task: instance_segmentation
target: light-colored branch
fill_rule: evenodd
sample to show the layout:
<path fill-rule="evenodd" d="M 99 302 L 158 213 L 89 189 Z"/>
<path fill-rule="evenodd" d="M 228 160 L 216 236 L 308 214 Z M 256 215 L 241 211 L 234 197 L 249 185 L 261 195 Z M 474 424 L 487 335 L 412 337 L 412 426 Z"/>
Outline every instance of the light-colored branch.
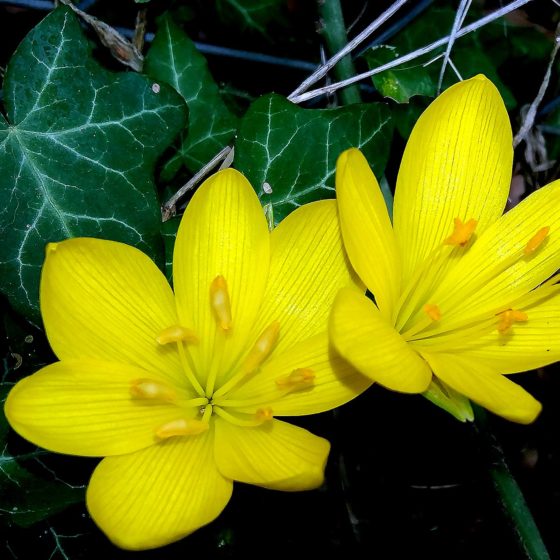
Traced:
<path fill-rule="evenodd" d="M 176 214 L 176 204 L 187 192 L 193 188 L 213 170 L 217 166 L 227 159 L 228 156 L 233 149 L 231 146 L 226 146 L 218 153 L 185 184 L 162 206 L 162 219 L 164 222 L 168 220 Z"/>
<path fill-rule="evenodd" d="M 409 0 L 397 0 L 365 29 L 353 39 L 343 48 L 332 57 L 324 64 L 322 65 L 305 80 L 288 96 L 288 100 L 292 101 L 303 92 L 304 92 L 312 85 L 324 77 L 337 63 L 341 59 L 353 50 L 376 30 Z"/>
<path fill-rule="evenodd" d="M 440 93 L 447 65 L 450 61 L 450 55 L 459 31 L 464 21 L 473 0 L 461 0 L 460 4 L 455 17 L 447 46 L 444 55 L 439 77 L 437 91 L 438 95 Z"/>
<path fill-rule="evenodd" d="M 339 89 L 405 63 L 422 56 L 448 43 L 451 36 L 447 36 L 426 46 L 398 58 L 383 65 L 345 80 L 295 96 L 289 98 L 292 102 L 297 104 L 327 93 L 333 93 Z M 533 0 L 516 0 L 461 29 L 457 33 L 456 38 L 464 36 L 511 12 L 516 9 L 531 2 Z"/>
<path fill-rule="evenodd" d="M 550 56 L 548 65 L 537 95 L 529 107 L 521 127 L 513 140 L 514 149 L 524 140 L 531 129 L 533 128 L 538 108 L 543 99 L 550 80 L 553 65 L 560 49 L 560 24 L 556 27 L 555 43 Z"/>

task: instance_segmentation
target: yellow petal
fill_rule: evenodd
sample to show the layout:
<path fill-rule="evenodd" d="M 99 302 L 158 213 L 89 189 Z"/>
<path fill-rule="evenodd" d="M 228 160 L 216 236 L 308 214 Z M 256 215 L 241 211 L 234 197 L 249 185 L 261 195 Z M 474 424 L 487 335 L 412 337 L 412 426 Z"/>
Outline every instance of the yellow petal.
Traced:
<path fill-rule="evenodd" d="M 435 354 L 423 354 L 437 377 L 455 390 L 494 413 L 512 421 L 524 424 L 532 423 L 540 413 L 542 405 L 521 387 L 499 373 L 490 366 L 469 356 L 433 353 Z"/>
<path fill-rule="evenodd" d="M 219 515 L 231 497 L 232 483 L 219 473 L 214 463 L 212 430 L 202 435 L 171 439 L 136 453 L 104 459 L 94 471 L 87 492 L 87 505 L 91 516 L 112 542 L 121 548 L 133 550 L 149 549 L 162 546 L 180 539 L 212 521 Z"/>
<path fill-rule="evenodd" d="M 523 305 L 523 299 L 519 302 L 518 307 L 528 314 L 528 321 L 516 323 L 507 333 L 503 334 L 495 330 L 477 339 L 463 351 L 464 355 L 484 362 L 496 370 L 506 374 L 516 373 L 538 368 L 560 360 L 560 294 L 556 294 L 551 297 L 529 306 Z"/>
<path fill-rule="evenodd" d="M 278 420 L 273 420 L 255 428 L 243 428 L 233 425 L 222 419 L 216 419 L 216 438 L 215 455 L 218 468 L 225 477 L 238 481 L 257 485 L 272 489 L 287 491 L 295 491 L 313 489 L 321 485 L 324 478 L 324 470 L 330 447 L 329 441 L 312 434 L 306 430 Z"/>
<path fill-rule="evenodd" d="M 273 321 L 280 322 L 280 337 L 274 351 L 274 356 L 296 343 L 327 329 L 328 315 L 338 289 L 351 283 L 355 277 L 344 251 L 341 237 L 335 200 L 325 200 L 304 205 L 287 216 L 273 231 L 271 237 L 271 260 L 269 280 L 253 333 L 254 339 Z"/>
<path fill-rule="evenodd" d="M 218 375 L 226 373 L 241 350 L 247 347 L 247 335 L 252 328 L 260 305 L 269 269 L 269 233 L 265 216 L 257 196 L 245 177 L 233 169 L 226 169 L 214 175 L 203 183 L 188 205 L 178 231 L 174 252 L 174 264 L 173 273 L 178 312 L 181 324 L 194 329 L 200 340 L 198 346 L 191 349 L 199 380 L 203 385 L 213 366 L 213 373 Z M 231 304 L 232 327 L 226 332 L 220 329 L 210 303 L 210 287 L 219 276 L 224 277 Z"/>
<path fill-rule="evenodd" d="M 281 353 L 275 353 L 269 362 L 245 384 L 232 392 L 231 399 L 238 402 L 249 401 L 252 405 L 238 406 L 239 411 L 249 413 L 254 412 L 256 407 L 254 403 L 258 402 L 260 406 L 270 406 L 277 416 L 296 416 L 318 413 L 335 408 L 349 401 L 364 391 L 372 384 L 372 380 L 363 375 L 335 352 L 329 343 L 327 331 L 300 342 Z M 286 393 L 276 382 L 297 369 L 308 369 L 314 374 L 313 382 L 308 386 Z"/>
<path fill-rule="evenodd" d="M 355 269 L 368 288 L 375 296 L 378 307 L 385 316 L 390 317 L 398 297 L 400 285 L 400 258 L 386 204 L 377 181 L 366 160 L 359 150 L 351 149 L 342 153 L 337 161 L 336 176 L 336 189 L 342 233 L 346 250 Z"/>
<path fill-rule="evenodd" d="M 410 393 L 417 393 L 425 391 L 431 380 L 431 370 L 423 359 L 414 351 L 394 328 L 385 319 L 374 304 L 362 294 L 352 289 L 342 289 L 336 297 L 330 319 L 330 334 L 333 345 L 340 354 L 361 372 L 375 381 L 392 390 Z"/>
<path fill-rule="evenodd" d="M 501 215 L 508 196 L 513 154 L 511 128 L 507 112 L 498 91 L 490 81 L 480 75 L 451 87 L 439 96 L 422 115 L 416 124 L 408 141 L 399 171 L 394 202 L 394 227 L 399 244 L 403 252 L 403 277 L 406 282 L 430 253 L 452 234 L 455 217 L 465 222 L 470 219 L 478 220 L 475 235 L 479 235 Z"/>
<path fill-rule="evenodd" d="M 448 317 L 449 321 L 509 306 L 511 302 L 544 281 L 560 268 L 560 181 L 556 181 L 538 190 L 495 222 L 474 244 L 468 253 L 458 263 L 456 267 L 440 285 L 433 297 L 441 306 L 443 315 Z M 534 251 L 526 255 L 523 249 L 544 226 L 550 228 L 547 236 Z M 502 271 L 505 266 L 501 264 L 516 253 L 519 257 L 516 262 Z"/>
<path fill-rule="evenodd" d="M 47 366 L 36 373 L 19 381 L 10 391 L 5 406 L 5 413 L 12 427 L 22 436 L 37 445 L 55 452 L 87 456 L 102 456 L 128 453 L 149 446 L 155 442 L 155 428 L 177 418 L 181 413 L 177 406 L 168 403 L 131 398 L 131 388 L 134 381 L 146 377 L 165 383 L 165 378 L 129 365 L 88 360 L 68 360 Z M 185 394 L 178 394 L 178 403 L 185 400 Z"/>
<path fill-rule="evenodd" d="M 156 338 L 163 329 L 177 322 L 173 293 L 166 279 L 153 262 L 142 252 L 125 244 L 91 238 L 76 238 L 49 245 L 42 273 L 40 290 L 41 312 L 50 344 L 60 359 L 92 359 L 126 363 L 175 377 L 181 375 L 179 361 L 175 355 L 158 346 Z"/>

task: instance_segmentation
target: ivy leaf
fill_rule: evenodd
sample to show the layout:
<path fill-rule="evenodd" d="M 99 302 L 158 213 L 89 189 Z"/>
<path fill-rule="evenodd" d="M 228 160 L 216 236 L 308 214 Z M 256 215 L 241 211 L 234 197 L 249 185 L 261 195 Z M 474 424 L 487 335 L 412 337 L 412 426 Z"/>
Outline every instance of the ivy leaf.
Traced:
<path fill-rule="evenodd" d="M 0 232 L 3 242 L 0 246 L 0 272 L 3 278 L 2 289 L 16 309 L 35 322 L 39 321 L 38 296 L 39 277 L 46 243 L 76 236 L 91 236 L 121 241 L 135 246 L 161 262 L 160 211 L 152 177 L 155 160 L 185 124 L 185 111 L 182 99 L 168 87 L 155 87 L 146 77 L 133 73 L 112 73 L 103 69 L 91 58 L 89 46 L 74 15 L 65 7 L 60 7 L 49 15 L 27 35 L 9 62 L 4 83 L 4 100 L 8 120 L 0 117 Z"/>
<path fill-rule="evenodd" d="M 242 120 L 235 148 L 234 166 L 245 174 L 257 191 L 262 203 L 271 205 L 276 224 L 299 205 L 315 200 L 334 197 L 334 177 L 336 161 L 340 153 L 350 147 L 361 148 L 377 176 L 381 178 L 388 157 L 393 128 L 390 113 L 385 105 L 376 103 L 351 105 L 334 109 L 302 109 L 278 95 L 272 94 L 260 98 L 253 103 Z"/>
<path fill-rule="evenodd" d="M 399 103 L 408 103 L 412 96 L 436 96 L 436 85 L 425 67 L 417 63 L 410 63 L 405 67 L 396 67 L 372 76 L 372 80 L 377 90 L 385 97 L 390 98 Z M 396 48 L 388 45 L 380 45 L 369 50 L 364 56 L 371 70 L 397 58 L 400 54 Z"/>
<path fill-rule="evenodd" d="M 218 0 L 216 4 L 216 8 L 222 20 L 226 23 L 238 27 L 241 31 L 248 30 L 255 31 L 265 36 L 268 25 L 272 22 L 284 22 L 283 8 L 285 5 L 285 0 Z"/>
<path fill-rule="evenodd" d="M 221 97 L 218 88 L 209 71 L 205 57 L 198 51 L 194 44 L 188 37 L 172 20 L 170 16 L 162 17 L 156 36 L 145 60 L 145 71 L 155 80 L 165 82 L 173 87 L 185 100 L 189 109 L 189 119 L 188 132 L 183 133 L 177 152 L 190 172 L 196 172 L 232 140 L 237 128 L 237 117 L 230 112 Z M 171 158 L 169 165 L 176 168 L 176 158 Z"/>

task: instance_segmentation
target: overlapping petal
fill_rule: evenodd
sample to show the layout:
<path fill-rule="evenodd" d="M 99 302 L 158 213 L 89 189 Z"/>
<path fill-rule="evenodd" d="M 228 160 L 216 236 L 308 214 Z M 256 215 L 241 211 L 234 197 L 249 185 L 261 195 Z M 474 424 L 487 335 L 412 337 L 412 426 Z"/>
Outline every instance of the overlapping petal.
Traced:
<path fill-rule="evenodd" d="M 232 483 L 218 472 L 213 459 L 213 434 L 211 430 L 204 434 L 187 438 L 174 438 L 132 454 L 106 458 L 98 466 L 92 476 L 87 492 L 87 506 L 94 520 L 115 544 L 125 549 L 138 550 L 159 547 L 180 539 L 212 521 L 219 515 L 231 497 Z"/>
<path fill-rule="evenodd" d="M 545 280 L 560 268 L 560 181 L 556 181 L 535 192 L 500 218 L 481 236 L 439 287 L 434 296 L 444 314 L 448 313 L 451 321 L 486 311 L 500 310 Z M 524 250 L 528 242 L 544 227 L 550 227 L 549 234 L 533 253 L 525 255 Z"/>
<path fill-rule="evenodd" d="M 258 198 L 248 181 L 238 172 L 232 169 L 226 169 L 207 179 L 195 194 L 187 207 L 178 231 L 174 252 L 173 276 L 179 319 L 184 327 L 195 329 L 201 342 L 192 351 L 199 380 L 204 384 L 204 379 L 212 373 L 218 375 L 228 371 L 232 362 L 248 344 L 247 338 L 252 329 L 260 306 L 268 275 L 270 254 L 268 226 Z M 230 298 L 233 321 L 232 329 L 226 333 L 219 330 L 210 303 L 210 287 L 216 276 L 223 276 L 226 280 Z"/>
<path fill-rule="evenodd" d="M 335 408 L 349 401 L 372 384 L 372 380 L 362 374 L 334 351 L 328 340 L 328 333 L 324 331 L 289 348 L 282 353 L 275 353 L 262 369 L 247 382 L 232 393 L 231 398 L 237 409 L 242 412 L 254 413 L 256 406 L 270 406 L 277 416 L 295 416 L 318 413 Z M 287 392 L 286 388 L 276 382 L 288 377 L 295 369 L 310 369 L 314 376 L 313 382 L 307 387 L 300 388 Z"/>
<path fill-rule="evenodd" d="M 216 424 L 216 439 L 215 456 L 218 468 L 223 475 L 234 480 L 253 484 L 276 490 L 295 491 L 312 489 L 321 485 L 324 478 L 324 469 L 330 447 L 329 441 L 312 434 L 302 428 L 277 420 L 273 420 L 258 427 L 247 429 L 240 428 L 218 418 Z"/>
<path fill-rule="evenodd" d="M 424 357 L 428 361 L 436 376 L 457 391 L 496 414 L 515 422 L 526 424 L 533 422 L 540 412 L 542 407 L 539 402 L 520 386 L 495 370 L 484 362 L 475 360 L 472 356 L 454 355 L 442 353 L 435 353 L 431 354 L 423 353 Z"/>
<path fill-rule="evenodd" d="M 42 315 L 49 342 L 59 359 L 96 359 L 130 364 L 167 375 L 174 379 L 182 374 L 176 354 L 158 346 L 156 338 L 162 329 L 177 322 L 173 293 L 166 279 L 153 262 L 142 252 L 125 244 L 91 238 L 76 238 L 49 245 L 42 273 L 40 293 Z"/>
<path fill-rule="evenodd" d="M 500 333 L 495 330 L 478 338 L 465 348 L 463 353 L 467 356 L 483 362 L 501 372 L 507 374 L 516 373 L 538 368 L 556 361 L 560 360 L 560 292 L 526 307 L 520 300 L 518 307 L 528 314 L 528 321 L 516 323 L 508 333 Z"/>
<path fill-rule="evenodd" d="M 407 143 L 398 175 L 394 204 L 394 228 L 403 256 L 403 276 L 405 283 L 413 276 L 414 272 L 438 245 L 452 233 L 454 218 L 479 220 L 476 231 L 479 235 L 502 214 L 509 190 L 513 152 L 511 128 L 507 112 L 498 91 L 492 83 L 481 75 L 452 86 L 435 99 L 418 120 Z"/>
<path fill-rule="evenodd" d="M 146 371 L 130 365 L 89 360 L 68 360 L 49 365 L 34 374 L 19 381 L 9 394 L 5 406 L 6 415 L 13 428 L 22 436 L 35 444 L 55 452 L 86 456 L 104 456 L 129 453 L 155 444 L 155 429 L 185 413 L 168 403 L 136 400 L 131 397 L 130 389 L 133 382 L 146 377 Z M 151 379 L 165 382 L 165 377 L 150 375 Z M 185 400 L 185 395 L 178 394 L 178 403 Z M 193 407 L 193 417 L 196 411 Z"/>
<path fill-rule="evenodd" d="M 350 149 L 342 153 L 337 162 L 336 175 L 336 187 L 337 199 L 340 215 L 340 224 L 344 240 L 345 247 L 353 266 L 370 291 L 375 295 L 378 307 L 385 316 L 390 317 L 398 298 L 401 277 L 400 258 L 386 204 L 377 181 L 366 160 L 358 149 Z"/>
<path fill-rule="evenodd" d="M 277 355 L 297 342 L 326 330 L 329 311 L 338 289 L 358 280 L 352 274 L 352 270 L 345 253 L 340 232 L 336 202 L 332 200 L 325 200 L 304 205 L 290 214 L 271 232 L 271 260 L 269 280 L 253 333 L 254 339 L 273 321 L 280 321 L 280 338 L 273 352 Z"/>
<path fill-rule="evenodd" d="M 424 360 L 415 352 L 385 318 L 381 314 L 373 302 L 357 291 L 349 288 L 340 290 L 335 300 L 330 319 L 330 333 L 332 342 L 337 351 L 354 366 L 365 375 L 388 388 L 398 391 L 410 393 L 422 392 L 427 389 L 432 377 L 431 370 Z"/>

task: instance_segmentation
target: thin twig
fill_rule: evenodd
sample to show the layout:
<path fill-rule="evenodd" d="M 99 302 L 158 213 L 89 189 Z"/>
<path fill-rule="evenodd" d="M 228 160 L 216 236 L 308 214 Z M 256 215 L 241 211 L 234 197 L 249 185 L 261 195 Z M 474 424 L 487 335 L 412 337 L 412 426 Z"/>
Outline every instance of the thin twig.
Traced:
<path fill-rule="evenodd" d="M 299 95 L 306 90 L 312 85 L 324 77 L 336 63 L 348 54 L 376 30 L 388 19 L 405 4 L 409 0 L 398 0 L 393 4 L 366 28 L 323 65 L 318 68 L 305 80 L 288 96 L 288 100 L 292 101 Z"/>
<path fill-rule="evenodd" d="M 292 102 L 297 104 L 327 93 L 331 93 L 339 89 L 405 63 L 417 58 L 434 50 L 448 43 L 450 37 L 447 36 L 426 46 L 416 50 L 406 55 L 401 56 L 396 59 L 376 68 L 342 81 L 295 96 L 289 98 Z M 456 38 L 464 36 L 476 30 L 522 6 L 527 4 L 533 0 L 516 0 L 509 4 L 474 22 L 458 31 Z"/>
<path fill-rule="evenodd" d="M 137 13 L 134 32 L 132 43 L 139 53 L 142 53 L 144 46 L 145 40 L 145 36 L 147 24 L 147 7 L 142 7 L 144 8 L 139 9 Z"/>
<path fill-rule="evenodd" d="M 460 4 L 455 17 L 447 46 L 444 55 L 440 72 L 437 89 L 438 96 L 440 93 L 447 65 L 450 61 L 450 55 L 459 31 L 464 21 L 473 0 L 461 0 Z"/>
<path fill-rule="evenodd" d="M 552 69 L 559 50 L 560 50 L 560 25 L 559 23 L 556 29 L 555 44 L 552 50 L 547 68 L 536 97 L 530 105 L 522 125 L 513 140 L 513 145 L 515 149 L 522 141 L 526 139 L 528 133 L 533 127 L 538 108 L 543 99 L 550 81 Z"/>
<path fill-rule="evenodd" d="M 184 185 L 162 206 L 162 219 L 164 222 L 168 220 L 176 214 L 176 204 L 187 192 L 193 188 L 219 164 L 224 160 L 225 160 L 232 150 L 232 146 L 226 146 L 217 154 L 203 167 Z"/>

